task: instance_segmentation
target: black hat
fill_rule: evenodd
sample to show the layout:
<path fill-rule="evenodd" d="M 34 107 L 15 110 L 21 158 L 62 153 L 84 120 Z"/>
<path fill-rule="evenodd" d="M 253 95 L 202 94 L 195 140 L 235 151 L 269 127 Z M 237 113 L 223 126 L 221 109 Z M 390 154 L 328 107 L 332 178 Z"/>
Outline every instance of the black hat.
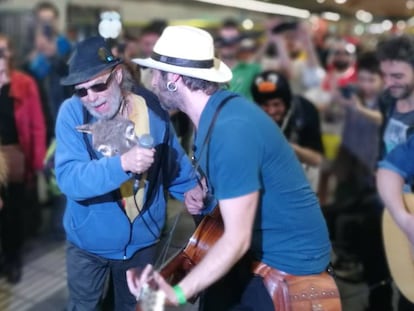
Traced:
<path fill-rule="evenodd" d="M 282 99 L 288 109 L 291 103 L 292 95 L 291 89 L 288 80 L 284 76 L 279 73 L 275 71 L 264 71 L 264 72 L 256 76 L 251 86 L 251 90 L 254 101 L 258 104 L 261 105 L 265 104 L 266 101 L 277 98 Z"/>
<path fill-rule="evenodd" d="M 69 74 L 61 79 L 61 85 L 75 85 L 89 80 L 101 73 L 121 63 L 121 60 L 112 55 L 110 48 L 103 37 L 95 36 L 86 39 L 78 43 L 68 62 L 69 70 Z"/>

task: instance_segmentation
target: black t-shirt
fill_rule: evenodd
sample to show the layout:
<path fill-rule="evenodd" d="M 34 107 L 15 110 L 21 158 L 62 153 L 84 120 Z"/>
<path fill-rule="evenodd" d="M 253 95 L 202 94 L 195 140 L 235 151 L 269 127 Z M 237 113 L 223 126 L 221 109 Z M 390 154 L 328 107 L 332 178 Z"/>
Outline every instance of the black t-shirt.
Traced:
<path fill-rule="evenodd" d="M 306 147 L 323 154 L 324 150 L 322 140 L 319 114 L 313 103 L 301 96 L 294 96 L 291 107 L 292 110 L 290 118 L 284 131 L 285 135 L 290 142 L 298 144 L 299 146 Z"/>
<path fill-rule="evenodd" d="M 0 90 L 0 134 L 1 144 L 5 145 L 12 144 L 18 144 L 18 135 L 15 121 L 14 112 L 14 99 L 9 96 L 10 92 L 10 84 L 5 84 Z"/>

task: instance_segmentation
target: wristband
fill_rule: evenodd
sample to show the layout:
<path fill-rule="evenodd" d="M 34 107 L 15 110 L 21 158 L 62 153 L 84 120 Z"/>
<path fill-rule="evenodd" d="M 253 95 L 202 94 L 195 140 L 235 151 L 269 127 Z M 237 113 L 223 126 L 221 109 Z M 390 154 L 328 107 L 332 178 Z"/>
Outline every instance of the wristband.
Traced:
<path fill-rule="evenodd" d="M 183 305 L 187 303 L 187 301 L 184 293 L 182 288 L 178 285 L 174 285 L 173 288 L 175 294 L 179 305 Z"/>

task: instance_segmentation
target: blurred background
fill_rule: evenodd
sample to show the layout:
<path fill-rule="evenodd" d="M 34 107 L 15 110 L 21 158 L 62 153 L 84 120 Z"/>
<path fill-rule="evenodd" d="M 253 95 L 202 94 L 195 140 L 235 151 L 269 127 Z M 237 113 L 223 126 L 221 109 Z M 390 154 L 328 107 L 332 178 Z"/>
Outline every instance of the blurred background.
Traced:
<path fill-rule="evenodd" d="M 364 52 L 375 51 L 378 42 L 385 37 L 414 33 L 414 0 L 274 0 L 270 1 L 236 0 L 56 0 L 50 2 L 56 9 L 51 16 L 37 16 L 36 7 L 41 1 L 14 0 L 0 0 L 0 33 L 11 39 L 14 65 L 33 76 L 38 84 L 46 121 L 48 154 L 45 160 L 44 172 L 38 176 L 34 198 L 26 209 L 22 220 L 25 241 L 21 260 L 12 271 L 4 267 L 0 248 L 0 311 L 43 310 L 64 310 L 67 296 L 65 266 L 65 239 L 61 222 L 64 209 L 64 198 L 53 182 L 53 165 L 49 158 L 53 153 L 54 121 L 61 102 L 72 93 L 59 87 L 59 79 L 64 74 L 66 61 L 77 42 L 89 36 L 98 34 L 99 24 L 106 19 L 115 19 L 123 25 L 119 36 L 113 39 L 113 52 L 128 60 L 135 57 L 148 57 L 156 40 L 166 25 L 185 24 L 204 28 L 213 34 L 219 56 L 232 68 L 235 79 L 230 84 L 230 88 L 252 99 L 250 88 L 255 75 L 265 70 L 277 70 L 288 77 L 292 93 L 304 97 L 316 107 L 319 117 L 315 131 L 324 145 L 316 151 L 321 155 L 307 172 L 329 221 L 333 210 L 334 223 L 328 222 L 334 248 L 331 261 L 335 264 L 344 310 L 392 310 L 370 308 L 370 294 L 386 285 L 394 290 L 393 305 L 398 298 L 398 292 L 389 276 L 366 279 L 367 264 L 362 253 L 369 253 L 371 262 L 382 256 L 382 246 L 374 247 L 381 238 L 380 230 L 367 232 L 364 228 L 379 228 L 379 217 L 371 221 L 370 210 L 378 206 L 365 198 L 372 193 L 367 190 L 361 200 L 351 186 L 357 185 L 352 178 L 341 184 L 336 174 L 331 172 L 332 164 L 344 159 L 337 157 L 344 136 L 344 130 L 353 129 L 353 135 L 360 139 L 362 131 L 351 123 L 346 126 L 345 108 L 335 103 L 334 92 L 347 84 L 358 87 L 358 91 L 348 90 L 360 94 L 365 86 L 357 78 L 357 59 Z M 169 204 L 168 223 L 162 241 L 170 240 L 169 229 L 179 216 L 179 221 L 172 239 L 169 255 L 184 246 L 194 229 L 194 223 L 181 204 L 171 199 Z M 359 140 L 353 142 L 348 151 L 357 155 L 364 147 L 374 151 L 362 155 L 362 162 L 370 162 L 358 180 L 373 179 L 372 163 L 376 159 L 378 132 L 363 143 Z M 192 125 L 182 114 L 172 114 L 171 118 L 184 149 L 191 154 Z M 380 81 L 378 86 L 369 86 L 361 98 L 369 93 L 370 100 L 380 94 L 382 85 Z M 9 41 L 0 36 L 0 49 L 4 53 L 12 49 L 1 44 Z M 376 63 L 376 69 L 368 73 L 381 80 L 379 67 Z M 355 212 L 350 206 L 367 207 L 367 213 Z M 142 84 L 149 86 L 145 69 L 141 73 Z M 181 310 L 195 310 L 197 305 L 187 305 Z M 310 76 L 306 76 L 306 69 L 315 69 Z M 347 201 L 343 200 L 342 193 L 347 193 Z M 382 273 L 385 267 L 380 267 L 377 276 Z M 350 168 L 358 170 L 352 163 Z M 366 124 L 367 120 L 357 121 Z"/>

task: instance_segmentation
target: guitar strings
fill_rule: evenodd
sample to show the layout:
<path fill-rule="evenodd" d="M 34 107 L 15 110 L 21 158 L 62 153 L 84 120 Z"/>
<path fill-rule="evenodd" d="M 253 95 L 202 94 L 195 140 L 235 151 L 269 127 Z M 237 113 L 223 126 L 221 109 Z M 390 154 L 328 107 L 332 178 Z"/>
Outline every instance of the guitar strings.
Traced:
<path fill-rule="evenodd" d="M 183 212 L 181 210 L 175 217 L 172 227 L 167 234 L 167 237 L 163 247 L 162 248 L 154 264 L 154 269 L 159 269 L 165 261 L 167 256 L 168 251 L 171 245 L 173 234 L 178 224 L 179 219 L 180 219 Z"/>

